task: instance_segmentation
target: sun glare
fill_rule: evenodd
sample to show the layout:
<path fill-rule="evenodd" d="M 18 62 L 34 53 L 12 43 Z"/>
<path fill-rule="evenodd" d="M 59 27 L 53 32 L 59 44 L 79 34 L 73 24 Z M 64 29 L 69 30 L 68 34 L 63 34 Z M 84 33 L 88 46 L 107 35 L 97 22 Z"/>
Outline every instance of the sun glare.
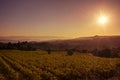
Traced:
<path fill-rule="evenodd" d="M 102 24 L 106 24 L 107 22 L 107 17 L 105 16 L 100 16 L 98 20 L 99 23 Z"/>

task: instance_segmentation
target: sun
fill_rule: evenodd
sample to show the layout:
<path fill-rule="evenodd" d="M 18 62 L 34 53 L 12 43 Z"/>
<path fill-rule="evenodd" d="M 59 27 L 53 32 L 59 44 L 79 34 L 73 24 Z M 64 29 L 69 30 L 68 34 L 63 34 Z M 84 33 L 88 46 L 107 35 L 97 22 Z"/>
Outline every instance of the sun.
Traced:
<path fill-rule="evenodd" d="M 102 15 L 102 16 L 99 17 L 98 20 L 99 23 L 104 25 L 105 24 L 107 23 L 107 16 Z"/>

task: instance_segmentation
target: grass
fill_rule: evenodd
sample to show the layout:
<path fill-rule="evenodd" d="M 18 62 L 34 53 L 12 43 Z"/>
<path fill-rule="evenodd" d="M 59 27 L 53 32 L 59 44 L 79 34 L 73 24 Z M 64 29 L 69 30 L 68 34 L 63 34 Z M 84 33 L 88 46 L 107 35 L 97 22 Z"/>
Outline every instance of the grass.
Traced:
<path fill-rule="evenodd" d="M 21 80 L 19 79 L 26 80 L 120 80 L 120 59 L 118 58 L 104 58 L 96 57 L 91 55 L 85 54 L 75 53 L 71 56 L 69 56 L 64 52 L 60 51 L 56 52 L 52 52 L 52 54 L 47 54 L 47 52 L 45 51 L 40 50 L 38 51 L 28 51 L 10 50 L 1 50 L 0 53 L 0 66 L 1 64 L 0 71 L 1 69 L 0 74 L 1 74 L 0 79 L 3 80 L 1 79 L 12 80 L 10 79 L 17 80 Z M 5 72 L 1 71 L 4 70 Z"/>

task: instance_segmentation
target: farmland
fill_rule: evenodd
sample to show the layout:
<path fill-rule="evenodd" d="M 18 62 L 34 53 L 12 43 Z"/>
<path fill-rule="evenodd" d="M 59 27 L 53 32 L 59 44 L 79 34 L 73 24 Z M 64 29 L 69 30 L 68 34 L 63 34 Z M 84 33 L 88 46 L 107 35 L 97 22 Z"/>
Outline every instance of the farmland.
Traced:
<path fill-rule="evenodd" d="M 10 50 L 0 50 L 0 80 L 120 80 L 120 58 L 106 58 L 96 57 L 89 54 L 80 53 L 74 52 L 75 53 L 71 56 L 67 55 L 65 51 L 56 51 L 49 54 L 45 51 L 40 50 L 34 51 L 28 51 Z"/>

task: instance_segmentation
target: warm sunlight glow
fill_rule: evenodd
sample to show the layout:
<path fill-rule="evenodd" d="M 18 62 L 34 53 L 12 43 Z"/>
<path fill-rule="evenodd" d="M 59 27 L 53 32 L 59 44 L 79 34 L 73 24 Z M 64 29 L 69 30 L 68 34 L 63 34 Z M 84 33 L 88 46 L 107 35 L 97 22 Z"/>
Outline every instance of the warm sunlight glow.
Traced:
<path fill-rule="evenodd" d="M 107 17 L 105 16 L 100 16 L 98 22 L 101 24 L 106 24 L 107 20 Z"/>

